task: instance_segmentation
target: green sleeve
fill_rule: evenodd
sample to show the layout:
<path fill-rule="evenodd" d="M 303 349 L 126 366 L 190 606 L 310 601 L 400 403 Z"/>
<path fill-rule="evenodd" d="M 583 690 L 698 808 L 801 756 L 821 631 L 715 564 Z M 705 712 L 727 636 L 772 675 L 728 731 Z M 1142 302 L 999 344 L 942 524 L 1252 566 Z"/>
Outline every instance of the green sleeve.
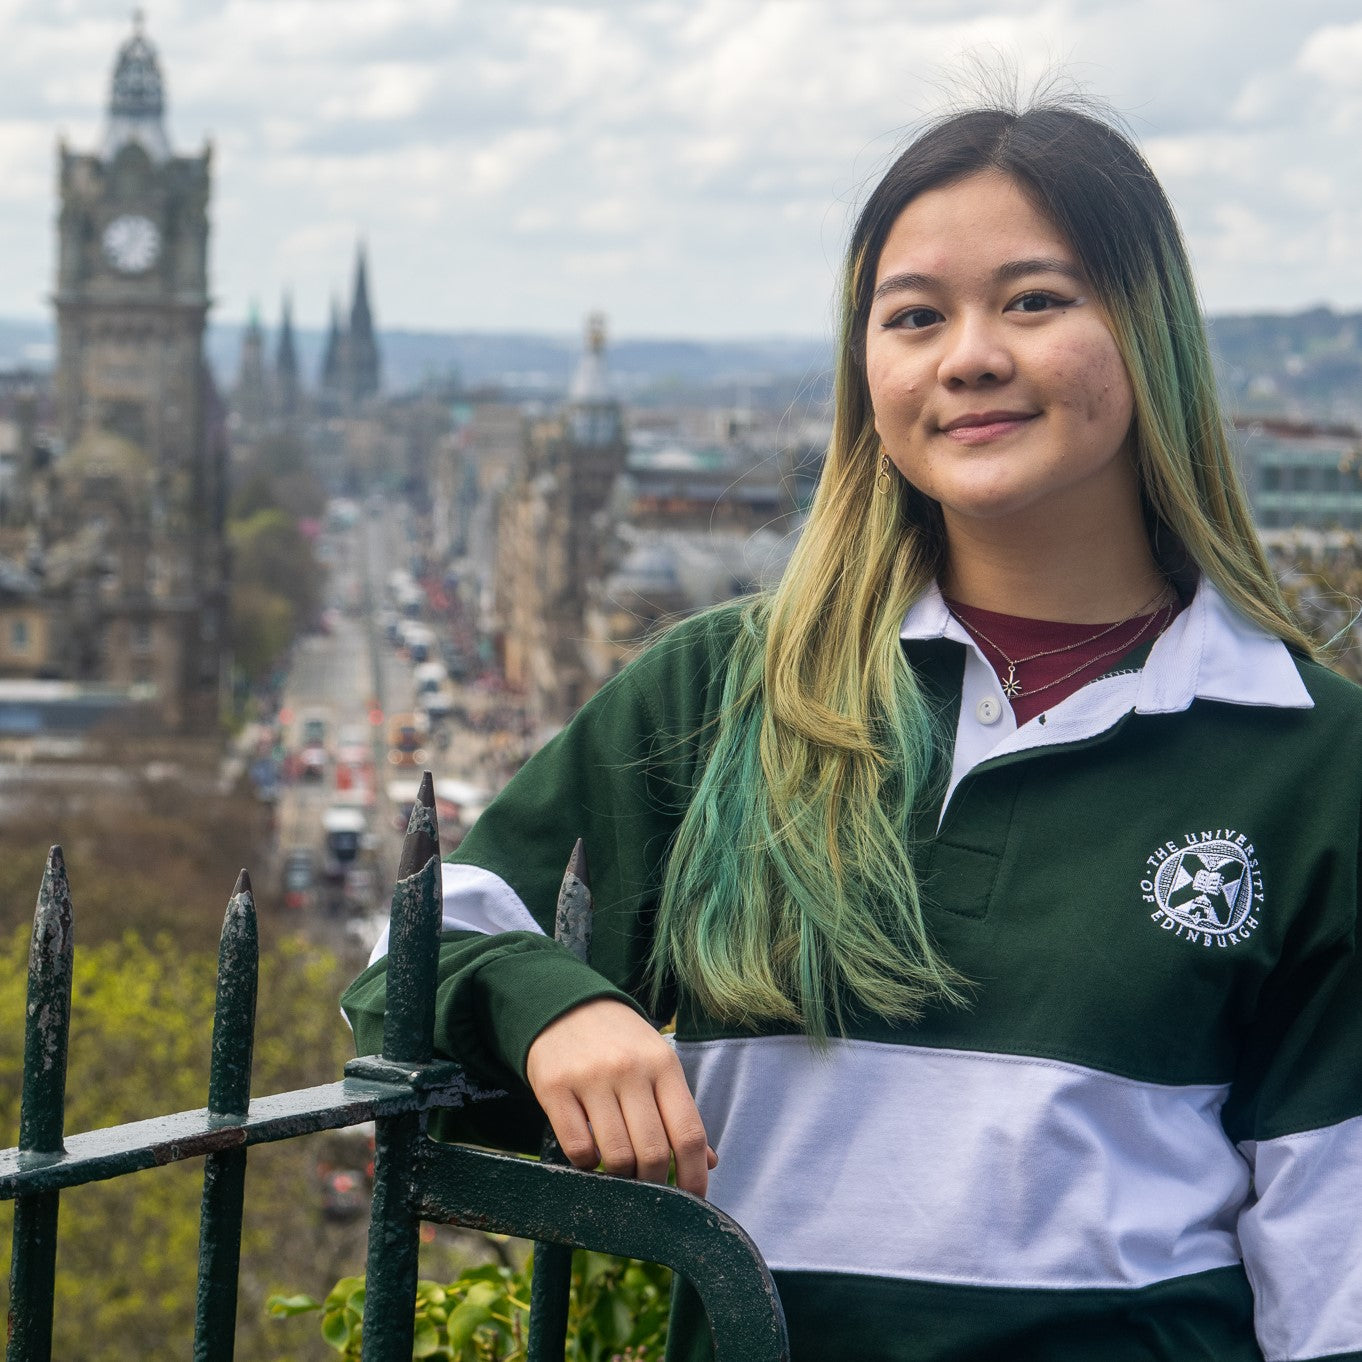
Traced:
<path fill-rule="evenodd" d="M 533 1106 L 523 1076 L 529 1045 L 544 1027 L 580 1002 L 607 996 L 629 1003 L 647 1016 L 651 1001 L 646 974 L 656 905 L 667 853 L 686 803 L 721 686 L 720 672 L 733 617 L 731 610 L 700 617 L 676 629 L 602 688 L 561 732 L 532 757 L 484 812 L 449 861 L 490 871 L 508 885 L 542 931 L 446 932 L 441 943 L 436 1028 L 437 1052 L 462 1063 L 476 1079 L 507 1091 L 511 1101 Z M 552 940 L 554 911 L 565 866 L 579 836 L 585 845 L 594 904 L 591 964 L 585 965 Z M 352 984 L 341 1000 L 363 1054 L 381 1050 L 387 964 L 379 959 Z M 675 1001 L 665 988 L 654 1020 L 665 1020 Z"/>
<path fill-rule="evenodd" d="M 1358 872 L 1362 856 L 1336 854 L 1328 860 L 1330 872 L 1315 882 L 1313 900 L 1297 916 L 1286 935 L 1281 960 L 1254 1001 L 1252 1016 L 1243 1032 L 1238 1071 L 1222 1115 L 1225 1127 L 1234 1141 L 1266 1141 L 1317 1130 L 1362 1117 L 1362 943 L 1359 939 Z"/>
<path fill-rule="evenodd" d="M 532 1040 L 542 1028 L 580 1002 L 607 996 L 637 1007 L 634 1000 L 548 938 L 528 932 L 508 932 L 493 936 L 461 930 L 443 933 L 438 967 L 435 1042 L 438 1057 L 457 1059 L 480 1086 L 505 1094 L 464 1108 L 433 1113 L 431 1130 L 438 1138 L 463 1140 L 527 1152 L 537 1150 L 545 1119 L 523 1078 L 524 1059 Z M 354 1031 L 357 1054 L 376 1054 L 382 1052 L 386 978 L 386 956 L 373 963 L 345 991 L 341 1003 Z"/>

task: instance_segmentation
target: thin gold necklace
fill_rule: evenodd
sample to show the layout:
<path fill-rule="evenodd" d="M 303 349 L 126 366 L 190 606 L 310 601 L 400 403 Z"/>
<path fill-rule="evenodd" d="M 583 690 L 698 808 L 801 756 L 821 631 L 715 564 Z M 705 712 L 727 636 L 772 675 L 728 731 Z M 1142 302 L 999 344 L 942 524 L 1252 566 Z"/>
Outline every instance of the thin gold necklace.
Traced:
<path fill-rule="evenodd" d="M 1160 634 L 1171 620 L 1172 601 L 1166 599 L 1170 588 L 1165 581 L 1156 595 L 1121 619 L 1082 639 L 1016 659 L 1009 658 L 1006 652 L 980 628 L 951 611 L 952 615 L 967 631 L 993 648 L 1008 666 L 1007 676 L 1002 681 L 1003 694 L 1009 699 L 1024 698 L 1038 694 L 1064 682 L 1097 662 L 1134 647 L 1142 640 L 1152 624 L 1162 616 L 1166 616 L 1155 632 Z M 1095 643 L 1154 607 L 1158 607 L 1132 639 L 1122 640 L 1112 648 L 1087 659 L 1068 673 L 1024 693 L 1016 674 L 1018 667 L 1041 658 L 1063 654 Z"/>

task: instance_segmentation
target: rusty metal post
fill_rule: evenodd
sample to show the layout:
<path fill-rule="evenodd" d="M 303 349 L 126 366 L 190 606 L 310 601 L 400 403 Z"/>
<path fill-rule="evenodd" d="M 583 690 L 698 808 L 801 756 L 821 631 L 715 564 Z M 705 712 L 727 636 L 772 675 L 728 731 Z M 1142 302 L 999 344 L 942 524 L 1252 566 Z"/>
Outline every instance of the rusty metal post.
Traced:
<path fill-rule="evenodd" d="M 538 1241 L 534 1247 L 527 1352 L 527 1362 L 564 1362 L 571 1286 L 572 1247 Z M 584 963 L 589 957 L 592 923 L 592 902 L 585 849 L 581 838 L 576 841 L 563 878 L 555 913 L 555 938 Z M 541 1150 L 541 1163 L 563 1166 L 569 1162 L 547 1124 Z"/>
<path fill-rule="evenodd" d="M 425 772 L 410 818 L 399 864 L 391 911 L 383 1060 L 416 1065 L 429 1064 L 434 1054 L 435 998 L 442 912 L 442 887 L 432 774 Z M 363 1362 L 408 1362 L 412 1355 L 420 1221 L 415 1204 L 415 1175 L 418 1147 L 424 1136 L 425 1114 L 414 1112 L 376 1121 L 374 1183 L 367 1259 L 362 1352 Z"/>
<path fill-rule="evenodd" d="M 242 869 L 228 903 L 220 940 L 208 1103 L 209 1118 L 228 1125 L 243 1121 L 249 1110 L 259 958 L 257 918 L 249 875 Z M 241 1145 L 206 1155 L 201 1212 L 194 1362 L 230 1362 L 234 1355 L 235 1327 L 247 1150 L 243 1128 Z"/>
<path fill-rule="evenodd" d="M 64 1103 L 73 974 L 73 910 L 61 846 L 50 848 L 36 907 L 29 959 L 25 1045 L 19 1145 L 26 1162 L 44 1162 L 43 1156 L 60 1155 L 63 1149 Z M 51 1351 L 59 1193 L 54 1190 L 16 1197 L 13 1235 L 8 1362 L 49 1362 Z"/>

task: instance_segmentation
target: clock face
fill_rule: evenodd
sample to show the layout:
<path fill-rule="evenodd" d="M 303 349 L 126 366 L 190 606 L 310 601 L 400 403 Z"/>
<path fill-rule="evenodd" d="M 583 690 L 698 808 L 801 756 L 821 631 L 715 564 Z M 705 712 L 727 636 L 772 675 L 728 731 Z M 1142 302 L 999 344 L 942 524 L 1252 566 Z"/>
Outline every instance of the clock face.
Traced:
<path fill-rule="evenodd" d="M 150 219 L 136 214 L 125 214 L 112 219 L 105 228 L 102 239 L 104 253 L 111 265 L 119 272 L 129 274 L 140 273 L 150 268 L 159 256 L 161 245 L 160 231 Z"/>

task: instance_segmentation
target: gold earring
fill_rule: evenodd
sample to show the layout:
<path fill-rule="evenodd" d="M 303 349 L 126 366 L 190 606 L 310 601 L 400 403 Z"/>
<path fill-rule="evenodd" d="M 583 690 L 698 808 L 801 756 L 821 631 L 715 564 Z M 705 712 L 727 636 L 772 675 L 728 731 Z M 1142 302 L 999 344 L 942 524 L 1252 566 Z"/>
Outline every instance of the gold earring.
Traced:
<path fill-rule="evenodd" d="M 892 480 L 890 472 L 891 465 L 887 453 L 882 452 L 879 463 L 878 473 L 876 479 L 876 490 L 881 495 L 888 495 L 892 486 Z"/>

